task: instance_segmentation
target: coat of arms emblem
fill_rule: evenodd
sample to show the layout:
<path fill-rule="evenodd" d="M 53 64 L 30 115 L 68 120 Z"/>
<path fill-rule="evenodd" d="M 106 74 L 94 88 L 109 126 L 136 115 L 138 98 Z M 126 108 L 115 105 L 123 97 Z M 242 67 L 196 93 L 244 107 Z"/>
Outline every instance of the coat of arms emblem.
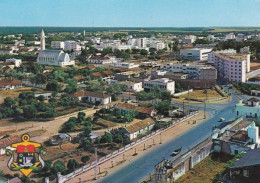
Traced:
<path fill-rule="evenodd" d="M 24 134 L 23 136 L 22 134 L 22 142 L 20 143 L 12 144 L 11 146 L 16 149 L 17 158 L 15 163 L 14 158 L 15 160 L 14 153 L 10 150 L 6 149 L 6 154 L 11 157 L 8 163 L 8 168 L 13 171 L 19 171 L 26 176 L 27 176 L 34 170 L 41 170 L 44 166 L 44 162 L 41 156 L 45 154 L 46 150 L 42 148 L 40 143 L 30 142 L 30 137 L 28 134 Z M 41 148 L 38 153 L 36 150 L 37 148 Z M 37 157 L 38 154 L 38 159 Z"/>

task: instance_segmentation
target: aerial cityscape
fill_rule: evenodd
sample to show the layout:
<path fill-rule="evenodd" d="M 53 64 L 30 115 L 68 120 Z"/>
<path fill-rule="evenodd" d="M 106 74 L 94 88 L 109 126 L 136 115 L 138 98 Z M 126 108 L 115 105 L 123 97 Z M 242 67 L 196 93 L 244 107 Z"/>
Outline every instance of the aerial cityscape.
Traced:
<path fill-rule="evenodd" d="M 0 183 L 260 183 L 260 86 L 260 0 L 216 0 L 186 1 L 180 0 L 144 1 L 130 0 L 74 0 L 46 0 L 6 1 L 0 0 Z"/>

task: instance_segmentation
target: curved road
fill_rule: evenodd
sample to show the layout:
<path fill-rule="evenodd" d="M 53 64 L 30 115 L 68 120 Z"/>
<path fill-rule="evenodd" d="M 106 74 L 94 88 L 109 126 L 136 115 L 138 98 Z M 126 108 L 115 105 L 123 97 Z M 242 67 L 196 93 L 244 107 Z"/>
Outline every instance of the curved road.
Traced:
<path fill-rule="evenodd" d="M 238 99 L 232 94 L 232 99 L 230 102 L 221 104 L 222 103 L 214 104 L 207 104 L 208 109 L 206 111 L 211 114 L 211 117 L 196 127 L 178 137 L 173 139 L 167 143 L 163 144 L 157 148 L 136 160 L 130 163 L 126 166 L 113 173 L 102 179 L 101 183 L 135 183 L 149 176 L 149 173 L 154 173 L 154 165 L 161 161 L 164 157 L 169 159 L 172 151 L 180 147 L 185 151 L 189 147 L 191 147 L 211 134 L 213 127 L 219 125 L 218 121 L 222 116 L 227 120 L 231 120 L 235 118 L 234 107 L 237 102 L 238 104 Z M 203 104 L 191 104 L 191 106 L 196 107 L 203 107 Z"/>

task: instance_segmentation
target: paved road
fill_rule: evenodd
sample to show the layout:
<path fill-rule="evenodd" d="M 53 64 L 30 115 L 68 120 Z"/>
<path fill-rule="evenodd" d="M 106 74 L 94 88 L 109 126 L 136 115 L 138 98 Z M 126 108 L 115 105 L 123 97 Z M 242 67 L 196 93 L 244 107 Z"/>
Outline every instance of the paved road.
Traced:
<path fill-rule="evenodd" d="M 191 147 L 209 135 L 210 135 L 213 127 L 219 124 L 218 120 L 223 117 L 227 120 L 231 120 L 235 118 L 234 107 L 238 100 L 232 93 L 232 99 L 230 102 L 222 104 L 221 103 L 217 104 L 208 104 L 208 107 L 216 109 L 214 110 L 207 109 L 206 111 L 211 114 L 211 117 L 203 123 L 194 128 L 178 137 L 173 139 L 167 143 L 163 144 L 154 150 L 148 153 L 144 156 L 131 163 L 110 175 L 109 175 L 100 182 L 105 183 L 135 183 L 150 175 L 148 174 L 154 172 L 154 165 L 156 164 L 164 158 L 170 158 L 169 154 L 170 155 L 173 150 L 182 147 L 184 152 L 188 147 Z M 191 106 L 196 107 L 202 107 L 204 104 L 191 104 Z"/>

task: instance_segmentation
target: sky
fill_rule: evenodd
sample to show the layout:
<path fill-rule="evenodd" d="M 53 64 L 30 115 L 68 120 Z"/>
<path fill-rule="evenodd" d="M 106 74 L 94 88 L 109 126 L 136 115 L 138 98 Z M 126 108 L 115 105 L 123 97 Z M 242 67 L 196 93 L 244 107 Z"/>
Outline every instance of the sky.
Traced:
<path fill-rule="evenodd" d="M 260 26 L 260 0 L 0 0 L 0 26 L 39 26 L 92 27 L 188 27 L 241 26 Z"/>

